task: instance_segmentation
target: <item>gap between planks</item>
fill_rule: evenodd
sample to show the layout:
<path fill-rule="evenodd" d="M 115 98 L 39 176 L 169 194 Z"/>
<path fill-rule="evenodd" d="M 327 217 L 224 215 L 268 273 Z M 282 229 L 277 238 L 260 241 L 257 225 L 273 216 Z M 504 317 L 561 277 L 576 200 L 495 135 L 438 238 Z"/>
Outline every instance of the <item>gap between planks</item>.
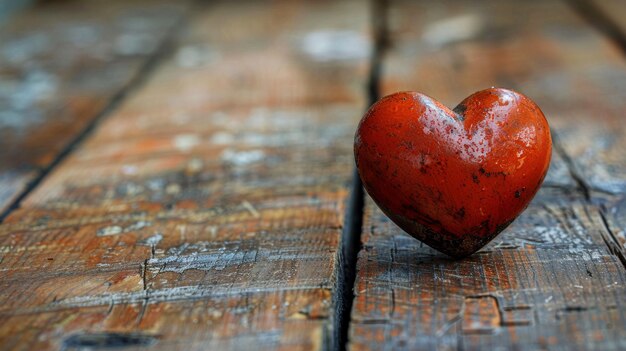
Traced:
<path fill-rule="evenodd" d="M 333 298 L 335 307 L 333 323 L 333 341 L 331 346 L 333 350 L 346 350 L 351 319 L 352 304 L 355 299 L 354 288 L 358 255 L 362 248 L 361 238 L 364 213 L 364 190 L 356 166 L 354 166 L 349 199 L 345 217 L 341 240 L 341 247 L 338 253 L 338 271 L 336 275 L 335 290 Z M 389 43 L 388 32 L 388 16 L 389 0 L 370 0 L 370 22 L 374 43 L 373 50 L 370 56 L 369 72 L 364 92 L 367 96 L 368 108 L 380 98 L 380 86 L 382 71 L 382 60 Z"/>
<path fill-rule="evenodd" d="M 565 0 L 576 13 L 590 24 L 594 28 L 610 39 L 613 43 L 617 45 L 624 55 L 626 55 L 626 33 L 624 33 L 616 22 L 601 9 L 590 0 Z"/>
<path fill-rule="evenodd" d="M 188 20 L 193 13 L 197 3 L 193 1 L 183 12 L 174 25 L 170 28 L 161 41 L 154 53 L 145 60 L 135 75 L 128 83 L 117 91 L 105 105 L 67 145 L 60 150 L 51 163 L 40 169 L 36 177 L 26 185 L 25 189 L 21 191 L 0 215 L 0 223 L 3 223 L 6 218 L 15 210 L 19 208 L 23 200 L 40 185 L 43 180 L 72 153 L 73 150 L 77 149 L 106 117 L 112 114 L 121 104 L 130 95 L 141 88 L 161 61 L 166 57 L 184 23 Z"/>

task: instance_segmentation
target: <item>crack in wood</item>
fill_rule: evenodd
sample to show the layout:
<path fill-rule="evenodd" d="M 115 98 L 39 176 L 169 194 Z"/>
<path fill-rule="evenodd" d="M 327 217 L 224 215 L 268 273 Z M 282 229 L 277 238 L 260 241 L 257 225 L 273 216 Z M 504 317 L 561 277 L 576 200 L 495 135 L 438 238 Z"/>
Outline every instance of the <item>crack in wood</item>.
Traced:
<path fill-rule="evenodd" d="M 567 0 L 567 2 L 574 11 L 576 13 L 594 28 L 605 36 L 617 46 L 624 55 L 626 55 L 626 34 L 614 20 L 597 5 L 589 1 L 581 0 Z M 587 201 L 591 202 L 592 198 L 591 189 L 595 192 L 606 193 L 610 195 L 617 195 L 609 192 L 593 188 L 587 184 L 583 177 L 577 172 L 573 161 L 562 146 L 557 138 L 555 138 L 555 146 L 558 152 L 563 156 L 567 166 L 572 176 L 582 189 Z M 619 259 L 625 269 L 626 267 L 626 254 L 618 239 L 609 226 L 604 208 L 600 208 L 599 213 L 610 239 L 605 238 L 605 234 L 602 232 L 602 237 L 610 252 Z"/>
<path fill-rule="evenodd" d="M 141 272 L 142 284 L 142 288 L 144 291 L 148 289 L 147 284 L 146 277 L 146 273 L 149 261 L 148 259 L 145 259 L 141 266 Z"/>
<path fill-rule="evenodd" d="M 333 349 L 342 351 L 346 349 L 350 327 L 352 306 L 355 299 L 354 285 L 356 276 L 358 254 L 362 248 L 361 237 L 364 212 L 364 192 L 361 181 L 355 166 L 353 166 L 353 176 L 350 201 L 345 219 L 346 224 L 342 233 L 341 248 L 339 252 L 339 271 L 336 277 L 334 300 L 335 309 L 334 324 L 334 336 Z M 375 103 L 380 97 L 380 81 L 383 55 L 388 46 L 388 11 L 389 5 L 388 0 L 370 0 L 370 22 L 374 40 L 374 47 L 370 57 L 368 80 L 366 84 L 366 91 L 368 95 L 368 105 Z"/>
<path fill-rule="evenodd" d="M 503 326 L 503 317 L 498 298 L 494 295 L 490 293 L 489 294 L 469 295 L 464 297 L 463 304 L 461 310 L 463 314 L 464 323 L 463 330 L 463 334 L 484 333 L 482 332 L 492 333 L 499 327 Z M 468 324 L 465 320 L 466 318 L 471 319 L 478 316 L 480 320 L 476 321 L 470 320 Z M 473 311 L 467 308 L 468 305 L 473 306 Z M 468 316 L 467 312 L 473 313 Z M 473 324 L 478 324 L 478 327 L 477 327 Z"/>
<path fill-rule="evenodd" d="M 585 181 L 583 176 L 579 174 L 573 161 L 562 145 L 558 135 L 555 131 L 551 131 L 553 142 L 553 146 L 555 150 L 563 160 L 568 170 L 570 175 L 576 183 L 580 192 L 588 202 L 591 200 L 591 189 L 589 185 Z"/>
<path fill-rule="evenodd" d="M 602 209 L 598 211 L 602 224 L 605 230 L 601 232 L 603 240 L 608 247 L 610 253 L 616 256 L 620 261 L 626 269 L 626 257 L 618 239 L 614 232 L 612 230 L 609 224 L 605 214 Z M 606 238 L 606 234 L 608 234 L 609 238 Z M 591 274 L 588 270 L 588 274 L 592 275 Z"/>
<path fill-rule="evenodd" d="M 597 191 L 587 183 L 582 175 L 577 170 L 574 162 L 562 145 L 556 133 L 553 133 L 553 144 L 555 149 L 564 161 L 571 176 L 575 181 L 579 187 L 579 191 L 583 194 L 585 201 L 588 205 L 593 205 L 593 199 L 592 192 Z M 598 213 L 602 221 L 602 224 L 605 231 L 601 231 L 602 238 L 607 247 L 608 251 L 617 258 L 626 270 L 626 255 L 617 238 L 609 226 L 604 209 L 600 207 L 598 209 Z M 578 1 L 575 0 L 571 3 L 578 2 Z"/>

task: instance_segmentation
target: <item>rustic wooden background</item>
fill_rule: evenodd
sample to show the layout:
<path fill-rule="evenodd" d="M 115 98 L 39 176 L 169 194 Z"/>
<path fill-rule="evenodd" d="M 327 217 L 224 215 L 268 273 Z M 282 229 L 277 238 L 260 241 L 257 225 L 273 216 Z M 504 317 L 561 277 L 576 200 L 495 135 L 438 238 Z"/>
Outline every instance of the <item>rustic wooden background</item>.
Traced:
<path fill-rule="evenodd" d="M 0 18 L 0 309 L 0 350 L 75 350 L 99 348 L 206 350 L 414 349 L 419 350 L 477 349 L 626 350 L 626 156 L 626 2 L 620 0 L 342 1 L 212 1 L 134 0 L 128 1 L 69 0 L 41 2 Z M 555 152 L 547 180 L 528 210 L 492 243 L 468 259 L 453 261 L 411 238 L 390 222 L 364 194 L 353 172 L 352 137 L 361 114 L 376 98 L 400 90 L 422 91 L 452 106 L 474 91 L 494 86 L 517 89 L 539 103 L 553 128 Z"/>

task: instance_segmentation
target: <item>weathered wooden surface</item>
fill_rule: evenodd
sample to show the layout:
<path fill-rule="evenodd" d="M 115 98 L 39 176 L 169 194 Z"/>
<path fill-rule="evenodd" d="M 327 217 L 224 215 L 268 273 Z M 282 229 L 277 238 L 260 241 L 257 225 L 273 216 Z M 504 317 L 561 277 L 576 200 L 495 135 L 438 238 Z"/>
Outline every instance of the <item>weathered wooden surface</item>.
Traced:
<path fill-rule="evenodd" d="M 617 73 L 609 71 L 598 70 L 596 74 L 596 80 L 602 84 L 601 94 L 605 94 L 606 104 L 599 113 L 610 121 L 601 124 L 589 123 L 582 128 L 589 128 L 587 132 L 577 131 L 570 131 L 564 139 L 564 144 L 572 158 L 573 168 L 591 197 L 593 201 L 601 205 L 606 226 L 610 230 L 612 240 L 609 244 L 626 266 L 626 158 L 623 151 L 626 147 L 626 129 L 624 115 L 624 94 L 626 74 L 622 71 Z M 622 52 L 623 58 L 626 53 L 626 2 L 611 0 L 593 0 L 591 3 L 597 11 L 592 12 L 600 14 L 596 20 L 604 20 L 597 27 L 607 35 L 612 37 L 616 47 Z M 588 20 L 594 20 L 587 15 Z"/>
<path fill-rule="evenodd" d="M 133 81 L 149 59 L 155 55 L 175 24 L 183 15 L 188 2 L 134 0 L 113 3 L 92 0 L 57 2 L 42 4 L 18 14 L 0 25 L 0 215 L 25 189 L 89 124 L 111 101 L 115 96 Z"/>
<path fill-rule="evenodd" d="M 602 15 L 607 17 L 610 20 L 624 33 L 626 33 L 626 2 L 619 0 L 588 0 Z"/>
<path fill-rule="evenodd" d="M 363 248 L 359 255 L 350 334 L 350 348 L 355 349 L 584 349 L 616 350 L 626 348 L 625 316 L 621 307 L 626 301 L 626 271 L 623 264 L 624 243 L 620 238 L 624 215 L 623 197 L 626 181 L 623 152 L 625 136 L 623 112 L 626 107 L 626 63 L 620 50 L 562 2 L 548 1 L 527 2 L 494 0 L 468 3 L 459 1 L 423 2 L 393 1 L 390 6 L 390 47 L 384 60 L 381 81 L 383 94 L 404 90 L 422 91 L 453 107 L 470 93 L 491 86 L 513 88 L 533 98 L 542 108 L 555 131 L 557 147 L 549 175 L 542 189 L 527 211 L 491 244 L 467 260 L 452 261 L 405 235 L 380 212 L 369 199 L 366 203 L 363 230 Z"/>
<path fill-rule="evenodd" d="M 38 185 L 0 227 L 0 349 L 73 349 L 122 346 L 132 349 L 329 349 L 337 339 L 337 291 L 348 286 L 340 268 L 340 244 L 352 171 L 352 133 L 364 107 L 372 45 L 368 35 L 373 23 L 384 24 L 380 17 L 369 18 L 367 2 L 282 1 L 269 3 L 230 1 L 196 5 L 169 50 L 156 50 L 186 5 L 163 2 L 52 2 L 9 21 L 0 30 L 0 168 L 0 210 L 59 155 L 118 93 L 145 74 L 144 63 L 159 52 L 166 54 L 155 72 L 98 125 L 97 129 Z M 491 245 L 466 260 L 452 261 L 405 235 L 367 199 L 350 331 L 351 349 L 626 349 L 623 306 L 626 302 L 625 239 L 626 214 L 625 105 L 626 62 L 620 48 L 561 1 L 447 1 L 394 1 L 390 3 L 389 47 L 379 79 L 383 93 L 418 89 L 452 106 L 472 92 L 494 85 L 517 89 L 539 102 L 555 131 L 556 150 L 546 183 L 527 211 Z M 619 2 L 592 0 L 620 27 Z"/>
<path fill-rule="evenodd" d="M 318 349 L 329 345 L 332 332 L 333 298 L 339 246 L 352 172 L 352 133 L 366 104 L 363 88 L 367 77 L 370 48 L 366 5 L 361 2 L 224 2 L 198 6 L 170 55 L 145 85 L 100 125 L 91 137 L 47 177 L 0 228 L 0 338 L 7 349 L 73 349 L 81 346 L 122 344 L 128 346 L 152 345 L 156 349 L 206 350 L 241 349 Z"/>

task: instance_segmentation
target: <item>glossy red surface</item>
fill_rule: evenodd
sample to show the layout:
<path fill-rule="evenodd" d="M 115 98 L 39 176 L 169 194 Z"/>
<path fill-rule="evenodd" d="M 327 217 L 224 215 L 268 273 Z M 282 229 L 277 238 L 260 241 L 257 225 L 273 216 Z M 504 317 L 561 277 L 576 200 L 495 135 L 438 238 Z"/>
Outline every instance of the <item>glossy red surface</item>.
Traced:
<path fill-rule="evenodd" d="M 354 150 L 358 170 L 366 190 L 382 210 L 405 231 L 430 246 L 453 257 L 464 257 L 480 249 L 514 220 L 526 207 L 539 189 L 549 167 L 552 143 L 548 123 L 538 106 L 528 98 L 511 90 L 491 88 L 473 94 L 451 110 L 429 97 L 415 92 L 401 92 L 384 97 L 371 107 L 360 122 L 355 138 Z"/>

